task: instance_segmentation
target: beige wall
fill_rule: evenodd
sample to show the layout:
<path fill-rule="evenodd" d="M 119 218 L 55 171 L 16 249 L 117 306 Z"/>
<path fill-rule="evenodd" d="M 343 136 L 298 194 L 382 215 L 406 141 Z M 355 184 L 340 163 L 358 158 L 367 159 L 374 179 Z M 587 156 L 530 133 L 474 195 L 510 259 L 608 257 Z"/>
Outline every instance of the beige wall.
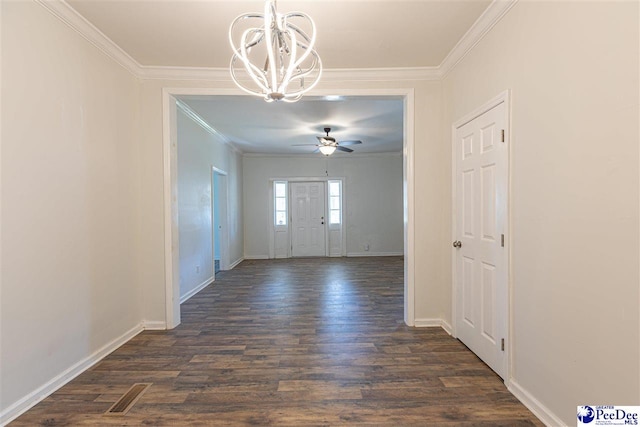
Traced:
<path fill-rule="evenodd" d="M 506 89 L 512 90 L 511 190 L 512 250 L 513 381 L 568 425 L 574 425 L 576 405 L 598 404 L 636 405 L 640 402 L 639 257 L 639 68 L 638 2 L 535 2 L 519 1 L 507 15 L 444 80 L 444 144 L 450 144 L 452 123 Z"/>
<path fill-rule="evenodd" d="M 139 86 L 135 77 L 107 57 L 35 2 L 3 2 L 2 19 L 2 253 L 0 324 L 0 411 L 4 412 L 23 398 L 97 351 L 106 344 L 139 326 L 141 315 L 137 271 L 139 249 L 135 231 L 139 215 L 137 199 L 138 192 L 137 101 Z"/>
<path fill-rule="evenodd" d="M 443 281 L 448 274 L 445 270 L 450 268 L 443 246 L 448 249 L 450 232 L 440 224 L 447 221 L 449 195 L 445 193 L 450 171 L 443 158 L 450 155 L 446 147 L 440 143 L 441 119 L 440 115 L 441 85 L 439 81 L 404 81 L 398 82 L 359 81 L 355 82 L 329 82 L 321 83 L 319 90 L 334 90 L 338 94 L 343 90 L 370 90 L 415 88 L 415 178 L 416 184 L 415 201 L 416 235 L 427 236 L 416 240 L 415 253 L 416 260 L 415 273 L 415 319 L 442 319 L 449 311 L 449 284 Z M 146 249 L 139 254 L 144 308 L 144 317 L 151 321 L 163 321 L 165 316 L 164 289 L 164 249 L 162 115 L 162 88 L 180 88 L 225 89 L 232 88 L 232 83 L 209 81 L 143 80 L 140 103 L 141 109 L 141 187 L 140 241 Z"/>

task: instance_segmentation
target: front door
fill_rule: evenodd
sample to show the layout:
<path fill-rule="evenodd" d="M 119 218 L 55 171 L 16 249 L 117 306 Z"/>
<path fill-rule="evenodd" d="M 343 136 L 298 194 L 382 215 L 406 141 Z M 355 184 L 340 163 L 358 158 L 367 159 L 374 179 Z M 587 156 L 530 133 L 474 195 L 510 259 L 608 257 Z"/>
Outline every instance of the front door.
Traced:
<path fill-rule="evenodd" d="M 322 256 L 326 256 L 325 245 L 325 182 L 295 182 L 290 185 L 291 195 L 291 206 L 292 256 L 297 257 Z"/>
<path fill-rule="evenodd" d="M 481 115 L 455 129 L 454 157 L 456 196 L 456 234 L 454 244 L 454 256 L 456 275 L 456 336 L 500 376 L 504 378 L 506 367 L 504 350 L 507 326 L 507 251 L 505 245 L 507 202 L 507 147 L 504 141 L 505 125 L 505 103 L 501 102 Z"/>

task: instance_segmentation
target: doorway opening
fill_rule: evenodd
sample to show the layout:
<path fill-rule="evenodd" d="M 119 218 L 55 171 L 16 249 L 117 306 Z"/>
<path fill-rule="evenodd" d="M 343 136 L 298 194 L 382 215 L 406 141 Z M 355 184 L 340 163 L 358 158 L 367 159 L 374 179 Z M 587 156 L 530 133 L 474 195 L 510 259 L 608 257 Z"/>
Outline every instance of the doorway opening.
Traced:
<path fill-rule="evenodd" d="M 175 243 L 179 240 L 179 230 L 177 206 L 177 155 L 176 104 L 178 96 L 229 96 L 238 97 L 247 95 L 241 94 L 235 89 L 171 88 L 163 88 L 163 140 L 164 172 L 165 288 L 165 319 L 167 329 L 171 329 L 180 324 L 180 293 L 178 284 L 180 278 L 179 251 Z M 390 89 L 375 89 L 342 89 L 338 90 L 316 89 L 309 96 L 322 97 L 338 93 L 347 97 L 369 98 L 373 100 L 386 97 L 402 100 L 403 106 L 403 133 L 402 137 L 403 181 L 403 242 L 404 264 L 403 274 L 404 290 L 404 322 L 411 327 L 415 324 L 415 246 L 414 230 L 415 226 L 414 209 L 415 186 L 414 167 L 414 120 L 415 112 L 413 88 Z M 224 266 L 224 249 L 221 255 L 221 266 Z M 228 212 L 228 215 L 236 215 L 236 212 Z"/>
<path fill-rule="evenodd" d="M 228 236 L 228 177 L 227 173 L 212 166 L 212 233 L 213 251 L 214 281 L 216 273 L 229 269 Z"/>

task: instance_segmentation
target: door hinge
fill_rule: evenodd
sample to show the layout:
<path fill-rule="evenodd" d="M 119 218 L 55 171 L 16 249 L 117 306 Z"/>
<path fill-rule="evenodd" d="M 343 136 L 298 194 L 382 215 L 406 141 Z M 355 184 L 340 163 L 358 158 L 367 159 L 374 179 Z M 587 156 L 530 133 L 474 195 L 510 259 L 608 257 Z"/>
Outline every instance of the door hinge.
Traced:
<path fill-rule="evenodd" d="M 501 234 L 501 247 L 504 247 L 505 245 L 505 238 L 504 234 Z"/>
<path fill-rule="evenodd" d="M 505 341 L 503 337 L 501 340 L 501 351 L 505 351 Z"/>
<path fill-rule="evenodd" d="M 504 144 L 505 140 L 505 131 L 503 128 L 501 131 L 501 142 L 503 142 Z"/>

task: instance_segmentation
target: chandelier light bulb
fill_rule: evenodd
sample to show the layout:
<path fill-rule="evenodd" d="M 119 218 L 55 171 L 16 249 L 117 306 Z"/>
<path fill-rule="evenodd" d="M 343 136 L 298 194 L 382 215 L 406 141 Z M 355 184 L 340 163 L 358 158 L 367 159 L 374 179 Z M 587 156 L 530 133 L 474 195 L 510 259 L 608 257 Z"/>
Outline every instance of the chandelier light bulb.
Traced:
<path fill-rule="evenodd" d="M 233 52 L 230 65 L 231 77 L 238 87 L 249 94 L 262 97 L 268 102 L 278 101 L 293 102 L 298 100 L 307 92 L 317 85 L 322 73 L 322 62 L 314 47 L 316 39 L 316 28 L 312 18 L 301 12 L 277 13 L 275 0 L 266 0 L 264 14 L 256 13 L 249 13 L 238 16 L 232 23 L 229 30 L 229 39 Z M 257 26 L 251 26 L 254 22 Z"/>

